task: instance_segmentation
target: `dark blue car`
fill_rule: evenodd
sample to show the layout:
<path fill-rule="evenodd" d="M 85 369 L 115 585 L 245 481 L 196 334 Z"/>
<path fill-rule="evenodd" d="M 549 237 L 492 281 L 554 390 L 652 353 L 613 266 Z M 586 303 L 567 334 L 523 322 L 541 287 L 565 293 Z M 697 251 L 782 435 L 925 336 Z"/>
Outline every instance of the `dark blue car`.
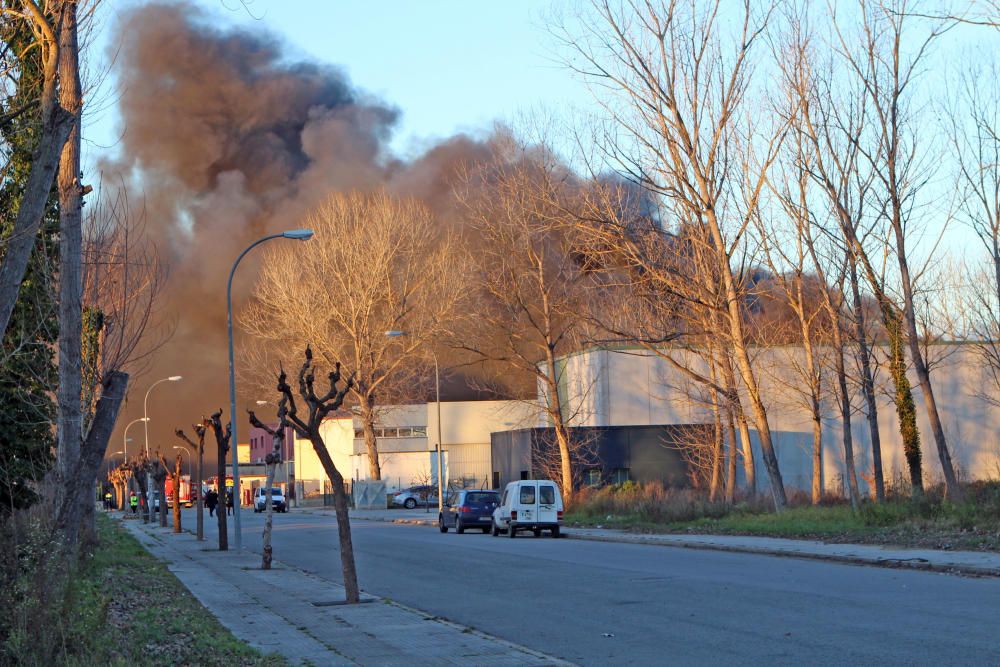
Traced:
<path fill-rule="evenodd" d="M 463 490 L 450 493 L 446 500 L 443 511 L 439 516 L 439 532 L 446 533 L 452 526 L 459 535 L 467 528 L 480 528 L 484 534 L 490 532 L 492 524 L 492 512 L 499 505 L 500 497 L 498 492 L 489 490 Z"/>

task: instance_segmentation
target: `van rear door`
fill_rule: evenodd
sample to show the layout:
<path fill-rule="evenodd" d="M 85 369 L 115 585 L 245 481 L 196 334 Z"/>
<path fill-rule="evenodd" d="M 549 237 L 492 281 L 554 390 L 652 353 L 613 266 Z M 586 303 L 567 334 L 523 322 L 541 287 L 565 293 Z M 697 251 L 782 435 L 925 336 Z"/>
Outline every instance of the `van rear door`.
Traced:
<path fill-rule="evenodd" d="M 520 523 L 533 523 L 537 521 L 538 511 L 538 501 L 537 484 L 532 481 L 521 481 L 519 484 L 516 507 L 518 512 L 516 520 Z"/>
<path fill-rule="evenodd" d="M 542 482 L 538 484 L 538 516 L 537 520 L 539 523 L 552 524 L 558 523 L 558 512 L 561 508 L 559 501 L 558 490 L 553 483 Z"/>

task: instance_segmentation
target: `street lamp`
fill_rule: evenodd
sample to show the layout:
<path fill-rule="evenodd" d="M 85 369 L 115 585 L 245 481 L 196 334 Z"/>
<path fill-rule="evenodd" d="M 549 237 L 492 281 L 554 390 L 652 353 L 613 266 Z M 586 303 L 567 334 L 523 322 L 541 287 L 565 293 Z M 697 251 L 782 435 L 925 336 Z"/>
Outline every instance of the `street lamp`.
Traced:
<path fill-rule="evenodd" d="M 188 447 L 183 445 L 178 446 L 173 446 L 172 449 L 179 449 L 183 450 L 189 454 L 188 461 L 188 472 L 190 478 L 192 474 L 192 460 L 193 454 Z"/>
<path fill-rule="evenodd" d="M 130 439 L 127 436 L 127 432 L 129 427 L 134 424 L 140 422 L 148 422 L 148 418 L 144 417 L 131 421 L 125 428 L 123 434 L 123 450 L 127 461 L 127 443 Z M 148 454 L 148 447 L 147 449 L 147 456 Z"/>
<path fill-rule="evenodd" d="M 244 249 L 233 264 L 227 283 L 227 323 L 229 370 L 230 412 L 231 433 L 230 444 L 232 453 L 234 516 L 235 522 L 234 527 L 236 551 L 240 550 L 242 545 L 240 507 L 240 484 L 239 479 L 237 422 L 235 418 L 236 402 L 233 335 L 232 330 L 232 304 L 231 291 L 234 274 L 240 262 L 247 253 L 257 246 L 269 240 L 280 238 L 285 238 L 304 241 L 309 240 L 315 233 L 310 229 L 297 229 L 262 237 Z"/>
<path fill-rule="evenodd" d="M 438 496 L 438 503 L 439 515 L 443 515 L 443 455 L 442 432 L 440 388 L 439 362 L 435 352 L 431 349 L 429 349 L 435 365 L 435 384 L 437 419 L 437 446 L 436 444 L 437 458 Z M 392 338 L 399 337 L 407 335 L 406 332 L 397 330 L 390 330 L 385 332 L 386 336 Z"/>
<path fill-rule="evenodd" d="M 144 425 L 145 437 L 145 452 L 147 459 L 149 455 L 148 446 L 148 412 L 147 407 L 149 394 L 154 387 L 160 383 L 169 381 L 174 382 L 181 380 L 182 376 L 176 375 L 178 376 L 171 376 L 157 381 L 152 384 L 147 391 L 144 400 L 144 416 L 143 421 L 147 423 Z"/>

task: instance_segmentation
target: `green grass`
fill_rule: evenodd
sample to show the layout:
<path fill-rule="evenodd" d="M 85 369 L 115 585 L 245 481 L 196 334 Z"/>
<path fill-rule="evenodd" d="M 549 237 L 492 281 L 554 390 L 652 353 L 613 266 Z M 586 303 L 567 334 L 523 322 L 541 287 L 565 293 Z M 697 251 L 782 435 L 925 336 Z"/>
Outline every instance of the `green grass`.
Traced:
<path fill-rule="evenodd" d="M 655 485 L 612 487 L 580 494 L 564 518 L 568 525 L 613 528 L 645 533 L 732 534 L 937 548 L 1000 551 L 1000 482 L 979 482 L 966 485 L 967 502 L 954 506 L 932 493 L 922 502 L 899 499 L 881 504 L 866 502 L 856 513 L 844 502 L 813 506 L 798 500 L 797 504 L 780 513 L 774 513 L 765 498 L 728 507 L 720 503 L 711 503 L 692 491 L 664 489 Z"/>
<path fill-rule="evenodd" d="M 214 618 L 162 564 L 151 556 L 117 523 L 99 514 L 97 523 L 99 543 L 91 559 L 87 560 L 70 583 L 65 627 L 56 629 L 62 636 L 61 665 L 227 665 L 288 665 L 280 656 L 265 656 L 236 638 Z M 29 646 L 20 650 L 18 663 L 35 664 Z"/>

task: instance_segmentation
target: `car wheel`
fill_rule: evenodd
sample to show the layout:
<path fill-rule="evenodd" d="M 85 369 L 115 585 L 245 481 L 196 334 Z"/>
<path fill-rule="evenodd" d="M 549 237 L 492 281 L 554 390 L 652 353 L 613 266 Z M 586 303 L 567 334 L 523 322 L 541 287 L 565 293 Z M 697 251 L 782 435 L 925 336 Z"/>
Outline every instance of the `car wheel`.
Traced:
<path fill-rule="evenodd" d="M 483 527 L 482 530 L 483 534 L 486 534 L 490 532 L 490 529 L 486 527 Z"/>
<path fill-rule="evenodd" d="M 497 526 L 494 521 L 491 527 L 491 533 L 493 537 L 495 537 L 499 536 L 500 532 L 499 528 Z"/>
<path fill-rule="evenodd" d="M 455 530 L 457 534 L 463 534 L 465 529 L 460 518 L 456 518 Z"/>
<path fill-rule="evenodd" d="M 516 531 L 514 526 L 512 522 L 511 522 L 508 527 L 508 537 L 512 539 L 516 537 Z"/>
<path fill-rule="evenodd" d="M 404 507 L 408 509 L 412 509 L 416 507 L 417 504 L 415 499 L 411 498 L 408 498 L 404 503 Z"/>
<path fill-rule="evenodd" d="M 552 528 L 552 537 L 555 538 L 559 538 L 561 537 L 560 526 L 556 526 Z"/>
<path fill-rule="evenodd" d="M 535 537 L 540 537 L 542 532 L 541 529 L 537 528 L 532 531 Z"/>
<path fill-rule="evenodd" d="M 439 531 L 442 533 L 447 533 L 448 531 L 448 526 L 445 524 L 442 516 L 439 516 Z"/>

